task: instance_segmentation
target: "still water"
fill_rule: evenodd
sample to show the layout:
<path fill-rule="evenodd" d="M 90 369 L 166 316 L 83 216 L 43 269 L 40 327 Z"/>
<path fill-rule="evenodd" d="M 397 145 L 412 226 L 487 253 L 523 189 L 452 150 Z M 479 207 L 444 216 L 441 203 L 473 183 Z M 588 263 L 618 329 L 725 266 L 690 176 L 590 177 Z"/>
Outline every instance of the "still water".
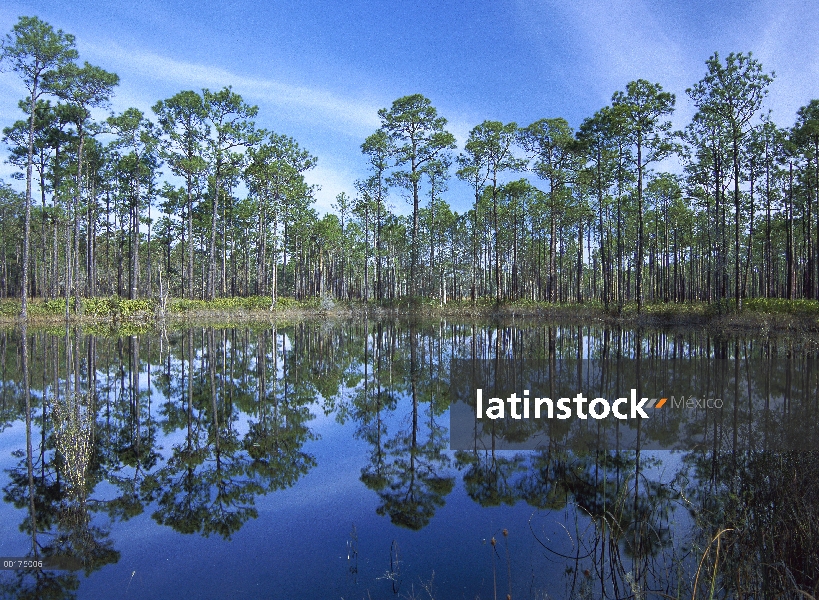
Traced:
<path fill-rule="evenodd" d="M 0 570 L 0 590 L 9 598 L 529 598 L 728 597 L 816 591 L 819 555 L 816 461 L 807 453 L 732 452 L 728 460 L 714 451 L 575 452 L 554 446 L 531 451 L 449 450 L 450 364 L 453 360 L 522 356 L 528 359 L 749 358 L 789 357 L 795 364 L 817 358 L 816 345 L 808 339 L 712 335 L 702 331 L 642 331 L 540 323 L 407 322 L 359 320 L 234 328 L 195 328 L 127 337 L 92 335 L 75 328 L 27 332 L 31 407 L 26 404 L 21 368 L 21 337 L 17 331 L 0 332 L 0 556 L 51 560 L 64 569 Z"/>

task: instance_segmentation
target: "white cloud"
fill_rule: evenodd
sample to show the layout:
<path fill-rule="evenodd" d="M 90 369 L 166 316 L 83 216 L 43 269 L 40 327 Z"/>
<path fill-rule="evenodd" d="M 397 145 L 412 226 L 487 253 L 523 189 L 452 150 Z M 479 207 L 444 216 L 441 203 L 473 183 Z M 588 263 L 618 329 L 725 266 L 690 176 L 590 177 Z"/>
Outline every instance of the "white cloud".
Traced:
<path fill-rule="evenodd" d="M 270 79 L 255 78 L 237 74 L 223 68 L 177 60 L 153 52 L 137 51 L 111 43 L 99 44 L 85 44 L 92 54 L 111 62 L 114 70 L 131 72 L 152 80 L 169 82 L 186 87 L 205 87 L 215 89 L 230 85 L 239 93 L 255 102 L 278 106 L 282 110 L 300 119 L 320 124 L 333 129 L 340 129 L 346 133 L 359 136 L 368 134 L 378 127 L 377 106 L 336 95 L 324 89 L 297 86 Z"/>
<path fill-rule="evenodd" d="M 16 166 L 8 163 L 4 161 L 5 162 L 0 163 L 0 180 L 7 184 L 9 184 L 15 189 L 25 191 L 25 183 L 13 178 L 13 175 L 20 174 L 20 169 Z"/>
<path fill-rule="evenodd" d="M 563 65 L 563 76 L 566 81 L 575 81 L 591 87 L 602 102 L 607 103 L 615 90 L 624 88 L 627 82 L 640 78 L 662 82 L 666 87 L 684 89 L 687 82 L 684 76 L 686 57 L 680 44 L 667 33 L 668 26 L 659 22 L 656 5 L 639 0 L 622 0 L 613 5 L 603 0 L 577 0 L 570 2 L 557 2 L 550 0 L 542 0 L 534 3 L 519 3 L 521 22 L 527 23 L 533 38 L 539 41 L 544 57 L 552 60 L 557 46 L 570 46 L 574 64 Z M 559 30 L 561 39 L 550 39 L 544 32 L 550 33 L 554 29 Z"/>
<path fill-rule="evenodd" d="M 344 192 L 353 198 L 356 193 L 352 185 L 357 175 L 348 172 L 344 169 L 335 165 L 327 166 L 319 162 L 315 168 L 305 173 L 305 179 L 308 184 L 321 186 L 315 193 L 316 202 L 313 207 L 321 214 L 333 211 L 332 206 L 338 193 Z"/>
<path fill-rule="evenodd" d="M 463 117 L 457 116 L 455 118 L 448 121 L 446 129 L 453 134 L 456 139 L 457 147 L 455 153 L 462 151 L 468 138 L 470 131 L 480 123 L 477 122 L 473 123 L 467 122 Z"/>
<path fill-rule="evenodd" d="M 753 46 L 749 48 L 767 71 L 775 71 L 776 75 L 766 103 L 773 111 L 773 118 L 780 126 L 789 126 L 794 123 L 797 109 L 819 95 L 816 83 L 819 79 L 819 62 L 815 59 L 819 53 L 819 23 L 814 19 L 806 19 L 805 14 L 815 14 L 815 4 L 796 0 L 766 0 L 755 12 L 756 18 L 751 28 L 756 34 Z"/>
<path fill-rule="evenodd" d="M 690 121 L 696 110 L 684 91 L 706 74 L 705 62 L 716 50 L 723 57 L 732 52 L 752 52 L 767 72 L 775 71 L 777 76 L 770 88 L 766 106 L 773 109 L 775 120 L 781 125 L 792 125 L 797 109 L 818 95 L 815 83 L 819 77 L 819 22 L 815 19 L 816 9 L 814 0 L 757 0 L 750 2 L 740 10 L 719 10 L 709 3 L 678 5 L 641 0 L 620 0 L 614 4 L 601 0 L 576 0 L 570 3 L 547 0 L 525 3 L 521 0 L 518 11 L 546 61 L 552 59 L 557 43 L 571 46 L 572 64 L 561 64 L 563 80 L 574 81 L 578 93 L 597 97 L 601 105 L 609 103 L 613 91 L 624 88 L 628 81 L 642 78 L 661 83 L 666 90 L 677 95 L 677 107 L 673 120 L 675 127 L 681 128 Z M 542 32 L 553 32 L 560 29 L 561 40 L 550 39 Z M 698 17 L 698 11 L 707 6 L 709 13 Z"/>
<path fill-rule="evenodd" d="M 262 105 L 265 121 L 270 119 L 270 107 L 292 120 L 307 123 L 313 135 L 324 130 L 331 139 L 333 130 L 349 137 L 362 140 L 380 125 L 377 113 L 379 107 L 354 99 L 345 98 L 322 89 L 296 86 L 278 81 L 244 76 L 222 68 L 176 60 L 150 52 L 134 52 L 114 44 L 96 45 L 88 47 L 98 60 L 110 62 L 113 70 L 124 74 L 123 89 L 114 100 L 117 106 L 136 105 L 146 110 L 156 99 L 146 97 L 144 90 L 150 88 L 150 81 L 172 83 L 177 89 L 205 87 L 215 89 L 230 85 L 248 101 Z M 353 172 L 353 164 L 347 164 L 349 157 L 332 158 L 332 153 L 347 149 L 345 144 L 338 146 L 339 140 L 331 140 L 319 133 L 318 148 L 310 147 L 320 157 L 316 168 L 306 173 L 307 182 L 318 186 L 314 208 L 321 214 L 332 211 L 331 205 L 341 191 L 354 196 L 353 181 L 362 175 Z M 142 85 L 131 79 L 144 79 L 149 86 Z"/>

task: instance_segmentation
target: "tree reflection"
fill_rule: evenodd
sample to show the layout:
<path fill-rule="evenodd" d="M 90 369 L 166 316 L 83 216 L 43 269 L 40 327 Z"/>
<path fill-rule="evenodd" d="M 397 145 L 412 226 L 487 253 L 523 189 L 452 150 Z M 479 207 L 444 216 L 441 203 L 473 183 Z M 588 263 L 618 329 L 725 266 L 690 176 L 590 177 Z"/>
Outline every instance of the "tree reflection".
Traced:
<path fill-rule="evenodd" d="M 309 387 L 294 385 L 291 366 L 284 345 L 279 349 L 277 332 L 272 332 L 273 348 L 269 351 L 270 335 L 267 331 L 260 333 L 255 350 L 255 400 L 247 417 L 247 432 L 242 436 L 234 425 L 239 417 L 237 405 L 248 406 L 243 378 L 233 376 L 234 361 L 243 359 L 236 356 L 235 337 L 210 329 L 205 332 L 202 356 L 197 359 L 192 329 L 187 335 L 187 362 L 188 382 L 181 407 L 169 401 L 163 409 L 165 428 L 172 423 L 185 430 L 185 443 L 174 445 L 170 458 L 147 478 L 142 487 L 145 501 L 156 501 L 157 509 L 152 516 L 159 523 L 183 533 L 217 534 L 227 539 L 258 514 L 255 505 L 256 496 L 291 486 L 315 464 L 315 459 L 302 450 L 303 445 L 314 437 L 306 423 L 314 417 L 307 406 L 313 398 Z M 280 359 L 282 363 L 282 377 L 278 376 Z"/>
<path fill-rule="evenodd" d="M 51 556 L 65 556 L 78 561 L 83 565 L 86 575 L 107 564 L 119 561 L 119 552 L 113 549 L 108 530 L 93 523 L 88 509 L 89 465 L 93 450 L 92 434 L 94 425 L 93 393 L 79 393 L 75 392 L 66 396 L 64 402 L 54 404 L 53 409 L 57 453 L 62 458 L 63 470 L 67 480 L 67 491 L 61 504 L 59 520 L 59 533 L 45 554 Z"/>
<path fill-rule="evenodd" d="M 796 340 L 787 339 L 783 348 L 770 340 L 760 343 L 739 339 L 731 340 L 721 339 L 714 344 L 714 356 L 734 358 L 719 365 L 712 377 L 718 380 L 720 388 L 728 390 L 733 406 L 723 413 L 721 422 L 712 421 L 710 443 L 685 454 L 679 479 L 694 525 L 692 529 L 693 549 L 703 560 L 703 580 L 719 582 L 726 595 L 737 597 L 815 597 L 819 591 L 819 515 L 816 500 L 819 480 L 815 432 L 817 400 L 819 396 L 815 351 L 801 348 Z M 706 593 L 708 584 L 701 581 L 692 594 Z"/>
<path fill-rule="evenodd" d="M 169 526 L 181 533 L 199 533 L 206 536 L 215 533 L 229 539 L 248 519 L 258 515 L 254 505 L 254 496 L 261 492 L 261 487 L 246 476 L 246 457 L 240 452 L 241 446 L 237 434 L 230 424 L 236 418 L 217 385 L 217 369 L 223 384 L 224 359 L 220 362 L 213 329 L 206 332 L 205 352 L 200 361 L 198 373 L 194 367 L 192 332 L 189 338 L 189 393 L 187 397 L 185 444 L 173 446 L 172 455 L 163 466 L 151 474 L 142 485 L 142 492 L 146 501 L 156 500 L 158 507 L 152 515 L 157 523 Z"/>
<path fill-rule="evenodd" d="M 655 594 L 694 594 L 690 575 L 720 531 L 720 561 L 707 560 L 702 571 L 736 596 L 768 597 L 797 588 L 816 596 L 818 521 L 811 498 L 819 478 L 811 456 L 770 452 L 787 422 L 785 413 L 768 415 L 773 427 L 757 438 L 746 439 L 741 421 L 752 411 L 750 401 L 725 416 L 721 441 L 686 456 L 684 474 L 658 482 L 658 467 L 647 452 L 618 452 L 595 444 L 595 432 L 588 427 L 580 445 L 569 427 L 553 426 L 546 447 L 529 453 L 496 451 L 495 440 L 519 440 L 529 434 L 528 425 L 488 430 L 486 448 L 476 444 L 469 451 L 448 452 L 449 366 L 452 359 L 534 359 L 583 386 L 588 378 L 583 361 L 610 358 L 614 366 L 602 375 L 616 388 L 624 377 L 620 359 L 641 360 L 641 370 L 652 372 L 654 359 L 698 356 L 735 358 L 754 349 L 693 333 L 679 334 L 536 324 L 362 321 L 332 323 L 305 322 L 245 329 L 190 329 L 170 334 L 166 345 L 149 336 L 83 337 L 79 331 L 0 335 L 0 428 L 26 426 L 26 437 L 8 467 L 3 499 L 18 509 L 21 531 L 32 556 L 74 556 L 87 574 L 120 558 L 107 523 L 138 517 L 184 534 L 230 538 L 256 515 L 260 496 L 296 486 L 318 464 L 310 446 L 318 439 L 312 420 L 321 412 L 351 426 L 363 447 L 359 481 L 376 496 L 378 513 L 400 527 L 418 531 L 432 522 L 462 476 L 467 500 L 485 508 L 526 503 L 533 510 L 532 533 L 548 557 L 566 561 L 569 596 L 622 597 Z M 816 373 L 798 360 L 748 372 L 748 386 L 788 395 L 787 410 L 794 414 L 817 397 L 803 387 Z M 72 598 L 81 583 L 77 573 L 44 571 L 40 573 L 9 573 L 0 582 L 3 595 L 24 598 Z M 539 526 L 547 520 L 576 524 L 571 544 L 549 543 Z M 670 425 L 644 434 L 669 437 L 675 433 Z M 678 528 L 691 527 L 691 537 L 672 534 L 675 520 Z M 25 360 L 20 339 L 29 339 Z M 788 356 L 805 356 L 788 347 Z"/>
<path fill-rule="evenodd" d="M 524 455 L 518 454 L 511 457 L 497 455 L 492 449 L 480 451 L 459 451 L 454 454 L 456 459 L 455 466 L 460 470 L 464 470 L 463 478 L 467 493 L 472 500 L 485 507 L 498 506 L 502 504 L 513 505 L 520 499 L 519 484 L 514 478 L 525 470 Z"/>
<path fill-rule="evenodd" d="M 303 398 L 294 399 L 292 394 L 280 398 L 282 383 L 288 381 L 287 353 L 283 352 L 282 358 L 284 375 L 282 382 L 276 377 L 279 365 L 278 336 L 275 328 L 272 332 L 272 382 L 268 370 L 269 331 L 263 332 L 257 344 L 256 364 L 258 401 L 254 417 L 249 422 L 248 431 L 243 440 L 243 446 L 252 460 L 248 467 L 250 476 L 261 482 L 266 492 L 289 488 L 303 475 L 316 465 L 314 457 L 301 449 L 307 441 L 315 439 L 307 424 L 313 417 Z"/>
<path fill-rule="evenodd" d="M 427 440 L 418 439 L 421 432 L 419 397 L 420 391 L 421 366 L 419 362 L 418 335 L 415 325 L 410 324 L 408 344 L 410 353 L 408 380 L 411 405 L 410 423 L 384 442 L 384 452 L 372 454 L 379 461 L 375 466 L 376 477 L 363 477 L 364 481 L 373 487 L 382 502 L 376 511 L 380 515 L 388 515 L 394 524 L 417 531 L 429 523 L 437 508 L 443 506 L 446 497 L 454 488 L 454 477 L 442 473 L 449 465 L 451 459 L 443 452 L 448 442 L 444 427 L 435 420 L 435 403 L 427 403 Z M 431 381 L 427 377 L 426 386 Z"/>
<path fill-rule="evenodd" d="M 94 438 L 95 418 L 94 393 L 80 390 L 75 375 L 73 388 L 69 388 L 66 377 L 66 393 L 58 395 L 59 385 L 55 386 L 48 401 L 43 397 L 41 424 L 45 423 L 46 409 L 51 408 L 52 436 L 43 435 L 43 444 L 39 449 L 39 473 L 35 473 L 31 433 L 27 433 L 27 451 L 20 454 L 24 465 L 10 471 L 10 482 L 4 489 L 4 499 L 19 507 L 28 507 L 27 517 L 21 525 L 21 530 L 29 532 L 32 542 L 30 558 L 50 558 L 71 569 L 82 569 L 87 576 L 107 564 L 117 562 L 120 555 L 109 536 L 109 530 L 93 520 L 89 503 L 89 493 L 94 484 L 94 459 L 96 442 Z M 79 585 L 79 579 L 74 572 L 16 571 L 10 582 L 7 577 L 0 585 L 5 596 L 18 598 L 72 598 Z M 66 345 L 66 364 L 76 373 L 78 362 L 71 359 L 79 350 L 79 336 L 74 336 L 73 348 Z M 35 418 L 30 400 L 26 405 L 26 420 L 29 425 Z M 26 361 L 23 365 L 23 377 L 27 382 L 28 372 Z M 49 454 L 46 442 L 53 444 L 54 454 Z M 71 339 L 67 332 L 65 339 Z"/>

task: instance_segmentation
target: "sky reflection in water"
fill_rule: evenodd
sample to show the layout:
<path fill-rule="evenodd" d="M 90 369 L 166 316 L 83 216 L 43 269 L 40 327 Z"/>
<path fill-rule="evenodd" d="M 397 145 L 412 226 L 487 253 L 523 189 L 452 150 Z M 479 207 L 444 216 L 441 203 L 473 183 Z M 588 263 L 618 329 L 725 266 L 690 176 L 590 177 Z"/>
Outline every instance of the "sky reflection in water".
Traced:
<path fill-rule="evenodd" d="M 589 593 L 597 552 L 617 556 L 623 568 L 595 579 L 594 585 L 612 590 L 636 575 L 649 590 L 675 583 L 657 580 L 658 564 L 691 565 L 692 518 L 678 492 L 692 481 L 676 478 L 682 469 L 701 474 L 696 458 L 661 452 L 643 454 L 638 499 L 634 499 L 634 456 L 573 456 L 558 452 L 453 452 L 448 450 L 448 363 L 453 358 L 475 356 L 631 357 L 637 345 L 659 356 L 716 355 L 721 347 L 703 333 L 673 335 L 550 325 L 494 326 L 445 323 L 370 322 L 344 323 L 309 322 L 263 330 L 194 329 L 160 336 L 113 338 L 35 332 L 30 334 L 33 464 L 38 554 L 68 553 L 82 558 L 84 571 L 1 572 L 0 581 L 11 598 L 52 589 L 54 597 L 168 597 L 377 598 L 422 596 L 427 588 L 438 598 L 506 596 L 539 598 Z M 0 332 L 3 430 L 0 439 L 4 502 L 0 507 L 0 555 L 32 555 L 25 422 L 18 361 L 19 336 Z M 46 403 L 45 451 L 43 455 L 43 389 L 50 400 L 58 388 L 62 405 L 93 416 L 92 457 L 83 473 L 85 486 L 72 486 L 62 430 L 81 440 L 83 428 Z M 760 344 L 741 340 L 745 347 L 756 353 Z M 88 386 L 97 389 L 89 412 Z"/>

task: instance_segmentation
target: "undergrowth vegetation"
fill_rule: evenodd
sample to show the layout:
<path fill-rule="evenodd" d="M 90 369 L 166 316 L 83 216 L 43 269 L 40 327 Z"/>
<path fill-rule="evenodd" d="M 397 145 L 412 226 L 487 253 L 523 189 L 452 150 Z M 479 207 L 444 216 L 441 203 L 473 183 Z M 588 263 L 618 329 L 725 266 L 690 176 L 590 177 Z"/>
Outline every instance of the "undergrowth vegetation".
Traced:
<path fill-rule="evenodd" d="M 437 299 L 423 297 L 364 302 L 359 301 L 347 302 L 330 297 L 301 300 L 280 296 L 273 305 L 270 296 L 229 297 L 210 300 L 171 298 L 164 305 L 157 299 L 129 299 L 112 296 L 82 299 L 79 314 L 75 309 L 74 298 L 68 301 L 69 317 L 81 316 L 92 319 L 122 321 L 143 321 L 166 316 L 190 316 L 221 313 L 223 317 L 253 313 L 279 313 L 289 311 L 303 311 L 323 313 L 339 310 L 385 310 L 389 311 L 452 314 L 501 313 L 541 316 L 594 316 L 625 319 L 645 318 L 686 322 L 692 320 L 702 321 L 722 317 L 788 317 L 815 324 L 819 316 L 819 301 L 801 299 L 795 300 L 754 298 L 746 300 L 742 312 L 737 312 L 732 302 L 717 303 L 645 303 L 639 313 L 635 302 L 605 305 L 599 301 L 552 303 L 520 299 L 499 304 L 491 297 L 480 297 L 475 300 L 459 300 L 442 303 Z M 64 317 L 66 313 L 66 299 L 29 299 L 28 311 L 30 317 L 51 319 Z M 16 298 L 0 298 L 0 317 L 7 320 L 17 318 L 20 312 L 20 300 Z"/>

